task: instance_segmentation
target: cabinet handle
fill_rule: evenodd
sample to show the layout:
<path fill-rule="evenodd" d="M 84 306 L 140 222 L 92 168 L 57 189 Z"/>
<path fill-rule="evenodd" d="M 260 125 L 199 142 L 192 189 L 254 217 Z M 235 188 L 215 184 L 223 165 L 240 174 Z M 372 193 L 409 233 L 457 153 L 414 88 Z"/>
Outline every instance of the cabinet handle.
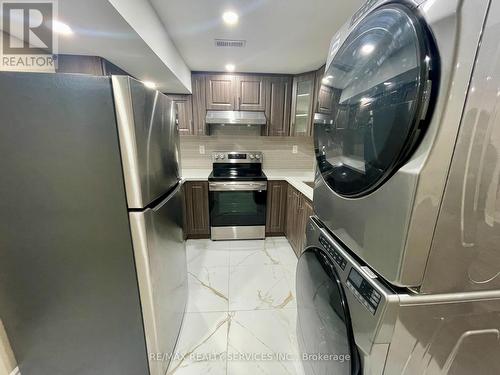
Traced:
<path fill-rule="evenodd" d="M 241 107 L 241 97 L 238 97 L 238 108 L 240 111 Z"/>

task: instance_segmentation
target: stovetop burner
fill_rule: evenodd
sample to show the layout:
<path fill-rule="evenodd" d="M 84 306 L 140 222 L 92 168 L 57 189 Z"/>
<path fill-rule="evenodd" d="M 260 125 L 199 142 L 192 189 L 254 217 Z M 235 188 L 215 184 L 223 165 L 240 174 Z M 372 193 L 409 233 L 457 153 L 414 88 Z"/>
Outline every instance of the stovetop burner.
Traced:
<path fill-rule="evenodd" d="M 241 173 L 237 171 L 235 173 L 231 173 L 215 174 L 213 170 L 208 177 L 208 181 L 231 181 L 235 180 L 242 181 L 267 181 L 267 176 L 262 171 L 257 174 L 249 174 Z"/>
<path fill-rule="evenodd" d="M 213 169 L 207 180 L 211 181 L 265 181 L 268 179 L 262 170 L 262 162 L 263 156 L 261 152 L 215 152 L 213 155 Z"/>

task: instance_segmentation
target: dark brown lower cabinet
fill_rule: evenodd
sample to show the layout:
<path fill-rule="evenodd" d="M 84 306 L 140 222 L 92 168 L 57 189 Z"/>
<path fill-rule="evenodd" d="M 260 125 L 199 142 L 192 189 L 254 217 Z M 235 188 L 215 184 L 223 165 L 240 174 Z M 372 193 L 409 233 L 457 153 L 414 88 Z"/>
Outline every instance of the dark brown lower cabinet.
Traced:
<path fill-rule="evenodd" d="M 311 216 L 314 214 L 312 202 L 303 195 L 301 193 L 300 207 L 299 209 L 301 221 L 299 229 L 300 231 L 300 239 L 299 250 L 300 251 L 296 252 L 298 257 L 304 251 L 306 244 L 306 229 L 309 218 Z"/>
<path fill-rule="evenodd" d="M 208 181 L 186 181 L 183 186 L 185 199 L 185 214 L 184 218 L 185 226 L 185 238 L 209 238 L 210 234 L 209 217 Z"/>
<path fill-rule="evenodd" d="M 285 181 L 268 181 L 266 227 L 266 236 L 279 236 L 285 234 L 297 257 L 302 253 L 306 244 L 306 238 L 305 234 L 307 222 L 310 216 L 313 215 L 313 209 L 312 202 L 296 189 Z M 184 227 L 185 238 L 210 238 L 209 211 L 208 181 L 186 181 L 183 186 L 185 199 Z"/>
<path fill-rule="evenodd" d="M 287 200 L 286 227 L 286 236 L 290 244 L 296 253 L 297 254 L 298 249 L 299 245 L 298 226 L 299 221 L 298 212 L 300 196 L 298 191 L 290 185 L 288 185 Z"/>
<path fill-rule="evenodd" d="M 268 181 L 267 198 L 266 232 L 267 236 L 281 236 L 285 234 L 286 220 L 287 190 L 289 184 L 285 181 Z"/>
<path fill-rule="evenodd" d="M 286 230 L 286 236 L 298 258 L 302 252 L 303 252 L 306 240 L 305 232 L 308 219 L 313 213 L 312 202 L 301 193 L 290 185 L 288 185 L 287 197 Z"/>

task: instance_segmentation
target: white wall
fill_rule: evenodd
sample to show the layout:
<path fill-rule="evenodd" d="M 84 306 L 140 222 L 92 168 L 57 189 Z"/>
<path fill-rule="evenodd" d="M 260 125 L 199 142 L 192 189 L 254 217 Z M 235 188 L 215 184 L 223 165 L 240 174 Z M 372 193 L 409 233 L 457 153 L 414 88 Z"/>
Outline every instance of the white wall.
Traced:
<path fill-rule="evenodd" d="M 0 375 L 9 375 L 15 369 L 17 365 L 8 340 L 2 321 L 0 319 Z"/>

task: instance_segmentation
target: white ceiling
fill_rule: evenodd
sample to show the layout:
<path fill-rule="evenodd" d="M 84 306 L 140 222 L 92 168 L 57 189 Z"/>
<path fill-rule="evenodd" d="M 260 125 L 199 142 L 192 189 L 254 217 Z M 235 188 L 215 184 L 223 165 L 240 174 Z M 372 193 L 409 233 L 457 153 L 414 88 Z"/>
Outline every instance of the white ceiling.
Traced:
<path fill-rule="evenodd" d="M 281 73 L 295 74 L 316 69 L 325 63 L 331 37 L 361 4 L 364 0 L 84 0 L 58 0 L 58 20 L 69 24 L 75 33 L 72 37 L 59 37 L 59 53 L 103 56 L 139 79 L 155 82 L 163 92 L 187 93 L 191 91 L 190 71 L 223 71 L 226 63 L 234 63 L 238 72 Z M 247 41 L 245 48 L 215 48 L 214 38 L 243 39 Z M 221 15 L 226 10 L 236 11 L 240 17 L 239 23 L 232 27 L 224 25 Z"/>
<path fill-rule="evenodd" d="M 58 5 L 58 12 L 60 20 L 70 25 L 74 32 L 72 37 L 58 37 L 59 53 L 91 55 L 101 56 L 109 60 L 137 78 L 142 80 L 155 82 L 160 90 L 171 92 L 186 93 L 191 91 L 190 74 L 189 70 L 173 45 L 169 51 L 161 50 L 152 40 L 160 41 L 164 47 L 168 42 L 169 36 L 152 8 L 150 13 L 148 7 L 152 7 L 147 0 L 113 0 L 109 1 L 97 0 L 59 0 Z M 134 19 L 135 23 L 130 20 L 133 16 L 134 6 L 142 9 L 140 18 L 136 10 Z"/>
<path fill-rule="evenodd" d="M 191 73 L 166 31 L 162 22 L 148 0 L 58 0 L 57 18 L 70 26 L 75 34 L 68 36 L 58 34 L 57 43 L 57 53 L 67 54 L 101 56 L 109 60 L 140 80 L 155 82 L 158 88 L 164 92 L 189 93 L 191 89 Z M 22 40 L 25 36 L 21 33 L 22 24 L 5 31 Z M 21 19 L 13 19 L 13 23 L 19 23 Z"/>
<path fill-rule="evenodd" d="M 196 71 L 223 71 L 226 63 L 234 63 L 238 72 L 287 73 L 294 74 L 316 69 L 325 63 L 330 40 L 333 35 L 362 4 L 364 0 L 150 0 L 164 24 L 171 38 L 190 69 Z M 246 48 L 217 48 L 214 44 L 214 38 L 243 39 L 247 41 Z M 225 10 L 234 10 L 240 15 L 239 22 L 236 26 L 229 27 L 223 23 L 221 16 Z"/>

